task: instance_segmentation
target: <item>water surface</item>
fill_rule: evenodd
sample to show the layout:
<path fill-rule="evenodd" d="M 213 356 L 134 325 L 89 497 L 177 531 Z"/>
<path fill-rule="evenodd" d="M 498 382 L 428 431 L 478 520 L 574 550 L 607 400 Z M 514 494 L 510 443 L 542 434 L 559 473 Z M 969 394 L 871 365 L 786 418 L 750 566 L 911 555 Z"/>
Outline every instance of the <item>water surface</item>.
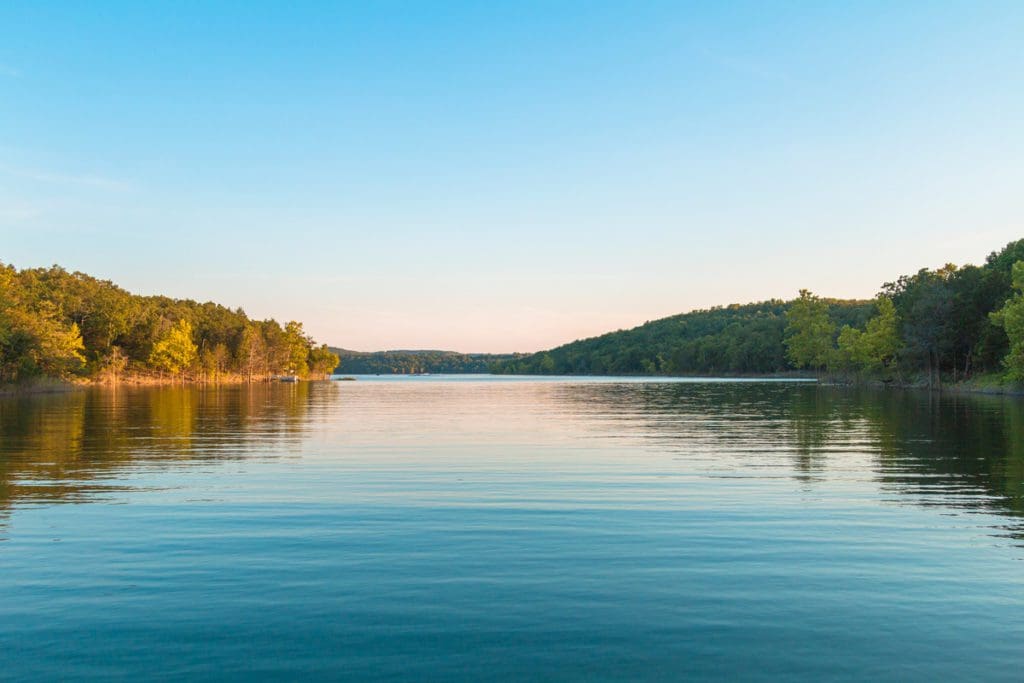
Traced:
<path fill-rule="evenodd" d="M 792 383 L 426 377 L 246 387 L 117 389 L 0 400 L 0 678 L 379 679 L 756 679 L 1019 680 L 1024 654 L 1024 409 L 1017 399 L 863 392 Z"/>

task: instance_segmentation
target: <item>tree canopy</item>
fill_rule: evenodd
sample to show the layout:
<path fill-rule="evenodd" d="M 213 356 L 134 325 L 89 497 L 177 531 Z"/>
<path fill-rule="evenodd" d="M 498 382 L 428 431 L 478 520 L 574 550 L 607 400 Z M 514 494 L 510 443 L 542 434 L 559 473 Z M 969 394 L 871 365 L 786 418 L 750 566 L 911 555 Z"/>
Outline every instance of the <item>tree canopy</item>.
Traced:
<path fill-rule="evenodd" d="M 794 370 L 785 342 L 790 302 L 773 300 L 758 303 L 711 308 L 652 321 L 640 326 L 570 343 L 547 351 L 492 363 L 492 372 L 513 374 L 652 375 L 771 374 Z M 821 299 L 817 302 L 826 309 L 830 320 L 838 324 L 864 325 L 873 306 L 868 302 Z"/>
<path fill-rule="evenodd" d="M 240 309 L 233 310 L 214 303 L 131 294 L 111 282 L 58 267 L 17 270 L 13 266 L 0 264 L 0 383 L 14 383 L 42 376 L 65 378 L 115 378 L 123 374 L 144 375 L 169 375 L 182 379 L 217 380 L 228 375 L 253 380 L 286 373 L 304 376 L 327 376 L 338 362 L 324 346 L 317 347 L 298 321 L 282 325 L 273 320 L 252 320 Z"/>
<path fill-rule="evenodd" d="M 832 359 L 833 342 L 836 326 L 829 317 L 829 305 L 807 290 L 800 290 L 800 297 L 791 303 L 785 315 L 787 323 L 785 331 L 785 343 L 787 350 L 787 357 L 795 367 L 818 369 L 827 367 Z"/>
<path fill-rule="evenodd" d="M 369 352 L 361 352 L 335 348 L 330 350 L 339 357 L 337 372 L 351 374 L 414 374 L 425 373 L 438 374 L 487 373 L 492 363 L 517 357 L 512 354 L 479 354 L 432 350 L 404 350 Z"/>
<path fill-rule="evenodd" d="M 1004 305 L 1001 309 L 991 314 L 992 322 L 1004 330 L 1008 339 L 1009 349 L 1003 361 L 1008 376 L 1012 379 L 1018 381 L 1024 381 L 1024 261 L 1018 261 L 1013 264 L 1012 271 L 1012 283 L 1016 292 Z"/>

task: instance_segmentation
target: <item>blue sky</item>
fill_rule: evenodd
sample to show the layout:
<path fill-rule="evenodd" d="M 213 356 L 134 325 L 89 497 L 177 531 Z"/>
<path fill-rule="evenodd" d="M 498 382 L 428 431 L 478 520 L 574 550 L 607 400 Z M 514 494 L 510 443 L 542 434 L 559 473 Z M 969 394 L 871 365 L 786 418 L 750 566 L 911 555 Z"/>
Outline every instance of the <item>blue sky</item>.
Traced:
<path fill-rule="evenodd" d="M 694 308 L 794 295 L 801 286 L 829 296 L 869 297 L 884 281 L 925 266 L 981 261 L 988 252 L 1024 235 L 1024 2 L 699 2 L 161 3 L 6 2 L 0 5 L 0 260 L 23 267 L 56 263 L 113 280 L 132 291 L 218 301 L 260 317 L 303 320 L 318 340 L 357 349 L 430 347 L 474 351 L 530 351 Z"/>

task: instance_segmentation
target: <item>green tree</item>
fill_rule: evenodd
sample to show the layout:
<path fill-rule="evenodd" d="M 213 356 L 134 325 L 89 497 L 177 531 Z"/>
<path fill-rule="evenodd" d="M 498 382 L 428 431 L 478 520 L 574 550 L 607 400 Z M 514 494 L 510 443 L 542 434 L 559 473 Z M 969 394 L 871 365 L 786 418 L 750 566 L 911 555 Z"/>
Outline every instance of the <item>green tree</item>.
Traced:
<path fill-rule="evenodd" d="M 1004 367 L 1008 378 L 1015 381 L 1024 381 L 1024 261 L 1017 261 L 1012 268 L 1013 286 L 1016 291 L 1000 310 L 992 314 L 993 322 L 1004 329 L 1009 340 L 1009 350 L 1003 360 Z"/>
<path fill-rule="evenodd" d="M 258 326 L 250 323 L 246 325 L 243 331 L 236 355 L 238 365 L 241 372 L 249 383 L 255 377 L 263 374 L 267 371 L 266 362 L 266 343 Z"/>
<path fill-rule="evenodd" d="M 866 363 L 866 346 L 863 340 L 864 331 L 845 324 L 840 331 L 837 340 L 836 365 L 844 371 L 861 371 Z"/>
<path fill-rule="evenodd" d="M 166 371 L 183 377 L 185 372 L 195 364 L 198 358 L 198 352 L 197 347 L 193 340 L 193 332 L 192 325 L 186 320 L 182 319 L 168 331 L 166 335 L 156 342 L 149 357 L 149 364 L 153 367 L 162 371 Z"/>
<path fill-rule="evenodd" d="M 338 366 L 340 361 L 339 356 L 332 352 L 326 344 L 312 349 L 309 354 L 309 361 L 310 373 L 315 376 L 325 378 L 333 372 Z"/>
<path fill-rule="evenodd" d="M 67 322 L 61 315 L 57 306 L 48 298 L 40 299 L 27 289 L 14 269 L 0 263 L 0 382 L 16 382 L 38 375 L 47 375 L 55 377 L 67 377 L 81 369 L 84 364 L 82 337 L 77 324 Z"/>
<path fill-rule="evenodd" d="M 900 344 L 897 316 L 892 300 L 881 294 L 875 301 L 876 315 L 868 321 L 864 330 L 845 325 L 840 332 L 838 339 L 838 356 L 840 365 L 845 369 L 850 370 L 877 372 L 892 366 Z"/>
<path fill-rule="evenodd" d="M 881 295 L 876 298 L 877 315 L 868 321 L 864 337 L 867 348 L 867 363 L 870 368 L 878 369 L 891 366 L 895 361 L 900 343 L 898 319 L 894 303 L 887 296 Z"/>
<path fill-rule="evenodd" d="M 16 271 L 11 267 L 0 263 L 0 384 L 19 380 L 23 364 L 27 357 L 26 353 L 31 344 L 31 339 L 18 328 L 16 317 L 21 301 L 21 290 Z"/>
<path fill-rule="evenodd" d="M 309 374 L 309 358 L 312 345 L 312 341 L 304 332 L 302 322 L 290 321 L 284 327 L 284 342 L 286 350 L 286 369 L 289 373 L 304 377 Z"/>
<path fill-rule="evenodd" d="M 925 373 L 930 386 L 940 384 L 942 368 L 952 366 L 952 352 L 956 346 L 956 331 L 958 322 L 953 316 L 953 283 L 958 272 L 956 266 L 949 264 L 936 270 L 922 269 L 912 276 L 901 276 L 896 283 L 886 283 L 885 288 L 886 294 L 894 300 L 900 322 L 900 334 L 902 342 L 901 358 L 914 365 Z"/>
<path fill-rule="evenodd" d="M 204 346 L 200 355 L 200 363 L 207 380 L 217 381 L 221 375 L 227 371 L 230 358 L 230 353 L 225 344 L 221 343 Z"/>
<path fill-rule="evenodd" d="M 84 348 L 82 338 L 77 324 L 64 325 L 55 317 L 37 317 L 34 327 L 36 335 L 36 350 L 33 354 L 38 368 L 45 374 L 58 377 L 66 377 L 83 367 L 85 359 L 83 355 Z"/>
<path fill-rule="evenodd" d="M 291 367 L 292 363 L 291 348 L 288 337 L 283 328 L 274 319 L 258 323 L 264 344 L 265 356 L 264 360 L 265 372 L 270 374 L 281 373 L 289 373 L 293 371 Z"/>
<path fill-rule="evenodd" d="M 793 302 L 786 314 L 787 321 L 785 342 L 789 358 L 797 368 L 810 368 L 818 370 L 827 367 L 832 359 L 834 347 L 835 324 L 830 320 L 828 304 L 807 290 L 801 289 L 799 298 Z"/>
<path fill-rule="evenodd" d="M 549 354 L 544 354 L 541 359 L 540 366 L 540 374 L 553 374 L 555 371 L 555 359 Z"/>

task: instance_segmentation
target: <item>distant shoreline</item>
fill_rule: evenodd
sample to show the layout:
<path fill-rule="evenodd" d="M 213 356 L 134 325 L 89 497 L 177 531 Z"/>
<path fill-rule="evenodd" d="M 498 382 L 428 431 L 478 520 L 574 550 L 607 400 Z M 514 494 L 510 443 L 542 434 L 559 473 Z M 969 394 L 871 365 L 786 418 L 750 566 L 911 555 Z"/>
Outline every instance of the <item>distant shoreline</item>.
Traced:
<path fill-rule="evenodd" d="M 630 379 L 669 380 L 676 379 L 795 380 L 813 381 L 821 386 L 845 389 L 866 389 L 927 391 L 939 394 L 961 394 L 1024 397 L 1024 387 L 1001 382 L 997 377 L 988 375 L 954 383 L 949 383 L 930 388 L 925 381 L 899 382 L 882 382 L 877 380 L 847 381 L 798 372 L 791 373 L 749 374 L 730 373 L 674 375 L 616 374 L 593 375 L 589 374 L 559 374 L 553 375 L 485 373 L 433 373 L 439 375 L 476 375 L 498 378 L 516 377 L 526 379 L 533 377 L 551 377 L 568 379 L 598 377 Z M 145 375 L 128 375 L 113 380 L 109 378 L 74 381 L 41 378 L 18 385 L 0 385 L 0 397 L 67 393 L 97 387 L 234 386 L 245 384 L 275 384 L 280 382 L 273 377 L 261 377 L 250 380 L 240 375 L 225 375 L 215 379 L 156 377 Z M 325 382 L 342 375 L 333 374 L 326 377 L 304 378 L 299 382 Z M 379 377 L 415 377 L 418 375 L 405 373 L 380 373 Z"/>

